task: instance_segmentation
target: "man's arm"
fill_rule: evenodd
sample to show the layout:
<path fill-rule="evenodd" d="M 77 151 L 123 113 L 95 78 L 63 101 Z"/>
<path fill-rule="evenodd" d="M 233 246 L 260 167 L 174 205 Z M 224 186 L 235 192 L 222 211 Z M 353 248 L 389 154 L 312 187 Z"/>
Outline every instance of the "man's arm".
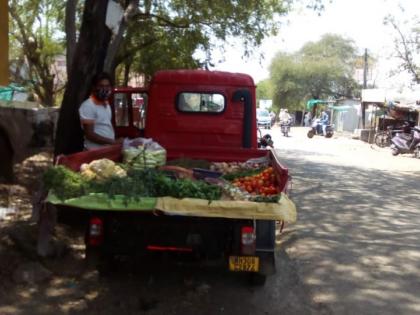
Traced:
<path fill-rule="evenodd" d="M 90 123 L 81 123 L 83 124 L 83 128 L 86 139 L 98 144 L 113 144 L 122 143 L 123 138 L 116 139 L 116 140 L 109 138 L 104 137 L 99 135 L 94 132 L 94 124 Z"/>

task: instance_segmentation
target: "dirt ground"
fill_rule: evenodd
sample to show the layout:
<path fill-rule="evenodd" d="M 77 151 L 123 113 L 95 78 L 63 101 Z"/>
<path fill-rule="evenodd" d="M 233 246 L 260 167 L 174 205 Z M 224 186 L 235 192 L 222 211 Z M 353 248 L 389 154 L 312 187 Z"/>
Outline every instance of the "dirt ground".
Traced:
<path fill-rule="evenodd" d="M 250 287 L 245 276 L 226 272 L 220 264 L 204 263 L 164 256 L 122 261 L 109 276 L 100 276 L 97 272 L 86 269 L 83 260 L 83 234 L 80 230 L 61 225 L 57 226 L 55 240 L 64 247 L 55 257 L 40 259 L 35 254 L 36 224 L 30 220 L 31 196 L 36 189 L 40 174 L 52 162 L 49 151 L 36 154 L 17 167 L 18 180 L 15 186 L 0 186 L 0 207 L 17 208 L 17 212 L 0 221 L 0 314 L 154 314 L 253 314 L 416 314 L 420 313 L 419 284 L 420 264 L 420 246 L 418 240 L 420 222 L 419 209 L 419 188 L 420 161 L 407 155 L 392 157 L 387 149 L 379 149 L 348 137 L 337 136 L 332 139 L 319 138 L 307 139 L 304 128 L 292 128 L 291 138 L 282 137 L 276 127 L 272 131 L 277 154 L 288 167 L 293 178 L 292 197 L 298 208 L 298 223 L 286 228 L 280 239 L 277 257 L 277 273 L 268 279 L 265 287 Z"/>

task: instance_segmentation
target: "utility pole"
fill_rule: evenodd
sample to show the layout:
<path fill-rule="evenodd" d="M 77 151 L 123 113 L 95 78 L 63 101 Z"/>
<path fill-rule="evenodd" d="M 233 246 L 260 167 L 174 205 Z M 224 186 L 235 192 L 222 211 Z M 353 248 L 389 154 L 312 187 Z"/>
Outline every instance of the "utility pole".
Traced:
<path fill-rule="evenodd" d="M 363 80 L 363 88 L 366 89 L 367 87 L 367 82 L 368 66 L 368 57 L 367 48 L 365 48 L 364 59 L 364 63 Z"/>
<path fill-rule="evenodd" d="M 8 0 L 0 0 L 0 86 L 7 86 L 9 83 L 9 51 L 8 28 Z"/>
<path fill-rule="evenodd" d="M 363 79 L 363 89 L 367 89 L 367 79 L 368 65 L 368 61 L 367 48 L 365 48 L 364 59 Z M 365 129 L 366 112 L 366 108 L 365 104 L 362 103 L 362 128 Z"/>

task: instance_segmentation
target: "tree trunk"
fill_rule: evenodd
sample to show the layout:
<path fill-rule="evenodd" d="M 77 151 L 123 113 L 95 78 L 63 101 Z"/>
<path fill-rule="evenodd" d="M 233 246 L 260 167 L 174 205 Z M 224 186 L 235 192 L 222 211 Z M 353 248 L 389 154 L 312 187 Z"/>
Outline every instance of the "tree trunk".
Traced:
<path fill-rule="evenodd" d="M 83 138 L 78 111 L 80 105 L 89 94 L 91 81 L 95 74 L 102 71 L 107 50 L 111 37 L 111 32 L 105 24 L 106 14 L 108 1 L 86 0 L 82 23 L 78 42 L 76 48 L 70 73 L 68 75 L 68 81 L 60 111 L 57 129 L 55 145 L 55 155 L 62 154 L 69 154 L 83 150 Z"/>
<path fill-rule="evenodd" d="M 65 22 L 66 44 L 66 61 L 67 73 L 70 73 L 72 63 L 76 44 L 76 24 L 75 20 L 76 16 L 76 11 L 78 0 L 68 0 L 66 4 L 65 15 Z"/>
<path fill-rule="evenodd" d="M 126 63 L 124 66 L 124 79 L 123 86 L 128 86 L 129 79 L 130 69 L 131 68 L 129 63 Z"/>

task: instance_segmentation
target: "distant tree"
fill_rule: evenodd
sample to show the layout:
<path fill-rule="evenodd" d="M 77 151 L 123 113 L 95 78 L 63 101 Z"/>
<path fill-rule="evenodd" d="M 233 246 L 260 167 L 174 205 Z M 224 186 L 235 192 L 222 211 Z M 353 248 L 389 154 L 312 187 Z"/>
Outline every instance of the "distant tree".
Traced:
<path fill-rule="evenodd" d="M 334 34 L 326 34 L 317 42 L 310 42 L 303 46 L 299 53 L 301 62 L 304 66 L 306 79 L 307 91 L 313 98 L 320 98 L 329 96 L 336 97 L 352 97 L 353 91 L 357 88 L 357 84 L 353 78 L 356 61 L 358 56 L 356 48 L 353 41 Z"/>
<path fill-rule="evenodd" d="M 273 106 L 278 110 L 280 108 L 288 108 L 289 110 L 296 109 L 299 105 L 300 101 L 303 97 L 305 93 L 303 89 L 304 78 L 302 70 L 302 65 L 293 54 L 278 53 L 272 61 L 270 67 L 270 81 L 272 82 L 273 90 Z"/>
<path fill-rule="evenodd" d="M 319 41 L 306 43 L 298 52 L 292 54 L 278 53 L 273 60 L 270 66 L 270 78 L 274 87 L 275 103 L 281 107 L 292 109 L 302 107 L 306 99 L 310 98 L 314 98 L 318 99 L 332 97 L 338 98 L 343 96 L 350 97 L 357 91 L 358 87 L 353 77 L 357 55 L 356 49 L 352 41 L 343 38 L 337 35 L 327 34 L 322 37 Z"/>
<path fill-rule="evenodd" d="M 55 96 L 57 91 L 63 87 L 55 76 L 53 65 L 56 57 L 64 52 L 63 38 L 58 36 L 56 30 L 59 20 L 63 18 L 62 10 L 64 2 L 56 0 L 11 0 L 9 3 L 9 10 L 11 17 L 10 37 L 11 45 L 11 56 L 13 60 L 12 80 L 28 87 L 36 94 L 43 105 L 50 106 L 55 105 Z"/>
<path fill-rule="evenodd" d="M 273 91 L 272 81 L 268 79 L 266 79 L 257 83 L 256 94 L 257 104 L 259 101 L 260 100 L 271 100 L 273 99 L 273 95 L 274 89 Z"/>

